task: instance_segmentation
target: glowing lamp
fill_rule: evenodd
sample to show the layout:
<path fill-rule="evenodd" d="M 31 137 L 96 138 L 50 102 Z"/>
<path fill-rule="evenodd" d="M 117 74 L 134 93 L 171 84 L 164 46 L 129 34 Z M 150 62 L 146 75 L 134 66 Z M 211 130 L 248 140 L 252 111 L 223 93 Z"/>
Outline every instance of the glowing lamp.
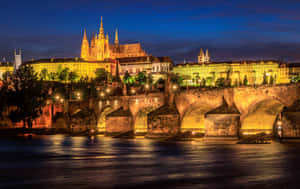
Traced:
<path fill-rule="evenodd" d="M 172 88 L 173 90 L 177 90 L 177 85 L 173 85 Z"/>

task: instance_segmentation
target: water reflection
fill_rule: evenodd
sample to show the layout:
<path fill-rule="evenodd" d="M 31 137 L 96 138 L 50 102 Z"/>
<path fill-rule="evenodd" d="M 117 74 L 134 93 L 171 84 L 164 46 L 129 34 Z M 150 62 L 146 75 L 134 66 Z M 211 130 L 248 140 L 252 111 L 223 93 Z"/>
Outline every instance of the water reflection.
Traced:
<path fill-rule="evenodd" d="M 132 139 L 124 140 L 98 136 L 94 138 L 86 137 L 68 137 L 61 135 L 35 136 L 29 141 L 25 138 L 0 138 L 0 183 L 2 188 L 17 188 L 26 186 L 32 188 L 68 188 L 157 188 L 275 188 L 296 188 L 300 185 L 297 176 L 300 172 L 299 155 L 300 145 L 285 145 L 281 144 L 259 145 L 210 145 L 199 142 L 162 142 L 145 139 Z"/>

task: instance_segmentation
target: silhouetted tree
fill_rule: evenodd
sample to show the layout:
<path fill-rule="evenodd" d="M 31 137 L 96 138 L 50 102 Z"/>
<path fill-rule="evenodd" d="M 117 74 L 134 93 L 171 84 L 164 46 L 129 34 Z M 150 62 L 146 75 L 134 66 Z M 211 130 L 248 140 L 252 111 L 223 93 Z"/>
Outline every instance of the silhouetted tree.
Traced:
<path fill-rule="evenodd" d="M 248 84 L 248 82 L 247 75 L 244 76 L 243 85 L 247 86 Z"/>
<path fill-rule="evenodd" d="M 263 78 L 263 85 L 268 84 L 268 79 L 266 73 L 264 71 Z"/>
<path fill-rule="evenodd" d="M 37 73 L 35 73 L 32 66 L 23 66 L 17 70 L 13 78 L 12 77 L 13 86 L 14 90 L 9 91 L 9 105 L 15 107 L 10 113 L 10 117 L 13 122 L 23 121 L 24 128 L 27 125 L 30 129 L 32 126 L 32 121 L 41 115 L 43 106 L 45 106 L 48 95 L 48 90 L 46 86 L 45 88 L 45 83 L 39 80 Z"/>

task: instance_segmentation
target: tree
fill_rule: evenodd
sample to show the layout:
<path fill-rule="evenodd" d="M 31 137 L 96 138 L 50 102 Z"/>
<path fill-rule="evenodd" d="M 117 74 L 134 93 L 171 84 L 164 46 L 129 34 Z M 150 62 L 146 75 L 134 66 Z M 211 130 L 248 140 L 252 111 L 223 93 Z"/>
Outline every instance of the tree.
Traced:
<path fill-rule="evenodd" d="M 39 75 L 41 80 L 47 80 L 49 73 L 48 75 L 48 71 L 45 67 L 44 69 L 42 69 Z"/>
<path fill-rule="evenodd" d="M 50 80 L 55 81 L 57 78 L 57 73 L 50 72 L 48 75 L 49 79 Z"/>
<path fill-rule="evenodd" d="M 128 71 L 126 71 L 123 78 L 123 83 L 127 85 L 128 86 L 132 86 L 135 82 L 135 78 L 131 76 L 130 75 Z"/>
<path fill-rule="evenodd" d="M 243 85 L 247 86 L 245 85 L 248 85 L 248 82 L 247 75 L 244 76 Z"/>
<path fill-rule="evenodd" d="M 177 74 L 170 74 L 170 82 L 173 84 L 181 85 L 183 82 L 183 78 Z"/>
<path fill-rule="evenodd" d="M 44 82 L 40 81 L 36 72 L 35 74 L 33 67 L 26 65 L 28 66 L 23 66 L 19 68 L 16 72 L 12 81 L 14 90 L 9 91 L 9 100 L 10 104 L 9 105 L 14 107 L 14 109 L 10 111 L 10 117 L 13 122 L 23 121 L 24 128 L 27 125 L 30 129 L 32 126 L 32 122 L 35 118 L 39 117 L 42 113 L 42 108 L 45 106 L 48 95 L 48 89 L 44 86 Z"/>
<path fill-rule="evenodd" d="M 147 79 L 145 72 L 139 72 L 136 78 L 137 83 L 138 81 L 139 86 L 142 86 L 146 83 Z"/>
<path fill-rule="evenodd" d="M 147 78 L 147 83 L 151 85 L 152 85 L 154 80 L 152 74 L 149 74 Z"/>
<path fill-rule="evenodd" d="M 206 85 L 206 79 L 204 78 L 201 80 L 202 84 L 201 84 L 204 88 Z"/>
<path fill-rule="evenodd" d="M 157 89 L 163 90 L 164 89 L 165 81 L 163 78 L 159 78 L 156 82 L 155 84 Z"/>
<path fill-rule="evenodd" d="M 221 77 L 222 78 L 218 78 L 216 81 L 216 87 L 224 87 L 225 85 L 225 78 Z"/>
<path fill-rule="evenodd" d="M 107 77 L 108 75 L 105 69 L 103 68 L 98 68 L 100 69 L 96 69 L 95 76 L 96 74 L 96 78 L 95 78 L 98 83 L 105 83 L 103 82 L 107 81 Z"/>
<path fill-rule="evenodd" d="M 266 73 L 264 71 L 263 78 L 263 85 L 269 84 L 268 83 L 268 79 Z"/>
<path fill-rule="evenodd" d="M 206 84 L 207 82 L 208 86 L 212 86 L 213 82 L 213 78 L 211 77 L 207 77 L 206 80 Z"/>
<path fill-rule="evenodd" d="M 76 81 L 79 77 L 79 75 L 75 72 L 71 71 L 70 73 L 69 71 L 69 76 L 68 77 L 71 82 L 72 82 Z"/>
<path fill-rule="evenodd" d="M 236 78 L 234 82 L 234 87 L 237 87 L 238 85 L 238 80 Z"/>
<path fill-rule="evenodd" d="M 274 78 L 271 74 L 270 79 L 270 84 L 273 85 L 274 83 Z"/>
<path fill-rule="evenodd" d="M 62 71 L 58 73 L 58 76 L 59 80 L 63 82 L 68 81 L 69 77 L 69 68 L 65 68 L 61 70 Z"/>

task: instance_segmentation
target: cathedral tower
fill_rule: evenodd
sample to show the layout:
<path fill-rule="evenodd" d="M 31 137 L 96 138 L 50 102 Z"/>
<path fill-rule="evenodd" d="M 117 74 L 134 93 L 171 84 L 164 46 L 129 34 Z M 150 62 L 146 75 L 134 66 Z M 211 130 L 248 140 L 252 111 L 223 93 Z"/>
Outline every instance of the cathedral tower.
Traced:
<path fill-rule="evenodd" d="M 198 56 L 198 63 L 204 63 L 205 62 L 205 58 L 204 53 L 202 48 L 201 47 L 200 52 Z"/>
<path fill-rule="evenodd" d="M 115 45 L 118 45 L 119 44 L 118 35 L 118 30 L 116 28 L 115 35 Z"/>
<path fill-rule="evenodd" d="M 86 30 L 84 30 L 84 34 L 82 42 L 81 51 L 81 58 L 86 59 L 89 57 L 89 44 L 86 33 Z"/>
<path fill-rule="evenodd" d="M 210 58 L 208 49 L 206 49 L 205 60 L 207 63 L 210 62 Z"/>
<path fill-rule="evenodd" d="M 20 49 L 18 55 L 15 49 L 14 54 L 15 58 L 14 65 L 14 70 L 13 71 L 14 73 L 18 70 L 22 63 L 22 54 Z"/>
<path fill-rule="evenodd" d="M 209 63 L 210 62 L 210 58 L 209 53 L 207 48 L 205 55 L 204 53 L 202 47 L 198 56 L 198 63 L 202 64 L 203 63 Z"/>

